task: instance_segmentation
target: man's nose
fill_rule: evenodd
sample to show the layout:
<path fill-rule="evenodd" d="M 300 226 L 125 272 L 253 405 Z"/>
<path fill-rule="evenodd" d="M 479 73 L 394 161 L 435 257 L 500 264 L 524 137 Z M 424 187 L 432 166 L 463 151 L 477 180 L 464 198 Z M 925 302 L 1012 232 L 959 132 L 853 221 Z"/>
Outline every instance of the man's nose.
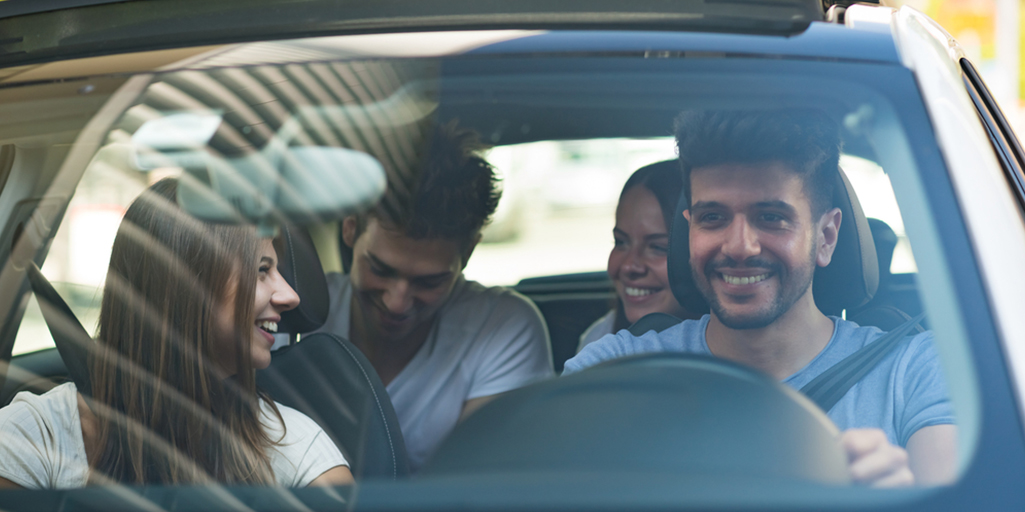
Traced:
<path fill-rule="evenodd" d="M 383 294 L 382 301 L 389 312 L 395 314 L 404 314 L 410 309 L 412 301 L 412 295 L 408 281 L 401 279 L 395 279 L 385 290 Z"/>
<path fill-rule="evenodd" d="M 722 248 L 722 253 L 737 262 L 742 262 L 751 257 L 759 255 L 761 251 L 757 230 L 752 227 L 747 221 L 747 219 L 741 216 L 737 216 L 725 232 L 725 238 Z"/>

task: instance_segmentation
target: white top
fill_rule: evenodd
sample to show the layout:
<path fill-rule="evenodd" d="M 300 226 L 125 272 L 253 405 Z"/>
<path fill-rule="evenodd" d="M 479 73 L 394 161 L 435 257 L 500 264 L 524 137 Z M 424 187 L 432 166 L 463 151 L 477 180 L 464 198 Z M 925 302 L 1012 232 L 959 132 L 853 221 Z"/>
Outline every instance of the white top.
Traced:
<path fill-rule="evenodd" d="M 599 339 L 608 334 L 612 334 L 617 310 L 613 309 L 608 312 L 593 323 L 581 334 L 576 352 L 579 353 L 587 345 Z"/>
<path fill-rule="evenodd" d="M 89 473 L 77 401 L 77 389 L 73 383 L 64 383 L 41 395 L 25 392 L 18 393 L 10 404 L 0 410 L 0 476 L 26 488 L 35 489 L 66 489 L 86 486 Z M 286 425 L 284 438 L 281 437 L 281 425 L 266 402 L 261 401 L 262 420 L 271 440 L 280 440 L 280 446 L 268 447 L 268 453 L 276 481 L 279 485 L 291 487 L 304 487 L 330 468 L 347 464 L 342 454 L 322 429 L 312 420 L 300 412 L 280 404 L 276 404 Z"/>
<path fill-rule="evenodd" d="M 408 364 L 386 387 L 398 418 L 413 471 L 417 471 L 456 424 L 464 403 L 470 399 L 502 393 L 554 375 L 547 329 L 539 311 L 529 300 L 514 291 L 500 287 L 487 287 L 460 277 L 447 301 L 441 308 L 427 339 Z M 331 307 L 327 323 L 320 329 L 349 339 L 352 287 L 347 275 L 330 272 L 327 276 Z"/>

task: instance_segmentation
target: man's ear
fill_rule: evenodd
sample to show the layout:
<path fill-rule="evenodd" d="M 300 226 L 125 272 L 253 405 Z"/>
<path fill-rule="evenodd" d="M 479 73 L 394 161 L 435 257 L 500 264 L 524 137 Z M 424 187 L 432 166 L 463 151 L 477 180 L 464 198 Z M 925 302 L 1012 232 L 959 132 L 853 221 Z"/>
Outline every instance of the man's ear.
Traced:
<path fill-rule="evenodd" d="M 829 265 L 837 244 L 839 231 L 842 219 L 842 211 L 838 208 L 833 208 L 825 213 L 820 219 L 817 225 L 817 239 L 816 264 L 821 267 L 825 267 Z"/>
<path fill-rule="evenodd" d="M 682 213 L 684 218 L 690 223 L 691 218 L 690 214 L 689 209 L 685 209 Z"/>
<path fill-rule="evenodd" d="M 343 241 L 350 249 L 353 248 L 357 237 L 358 225 L 358 221 L 357 216 L 353 215 L 344 218 L 342 222 L 342 237 Z"/>
<path fill-rule="evenodd" d="M 478 233 L 468 246 L 464 252 L 462 256 L 462 269 L 464 269 L 468 263 L 469 259 L 478 243 L 482 240 L 482 234 Z"/>

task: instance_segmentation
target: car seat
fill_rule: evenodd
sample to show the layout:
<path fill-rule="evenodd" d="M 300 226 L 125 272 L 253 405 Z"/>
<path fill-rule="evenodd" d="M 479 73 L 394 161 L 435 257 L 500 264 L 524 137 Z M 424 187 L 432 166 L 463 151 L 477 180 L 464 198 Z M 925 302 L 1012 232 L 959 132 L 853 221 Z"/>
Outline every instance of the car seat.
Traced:
<path fill-rule="evenodd" d="M 911 280 L 910 286 L 906 286 L 892 275 L 890 271 L 894 250 L 898 241 L 898 237 L 889 225 L 879 219 L 869 218 L 868 222 L 876 245 L 879 273 L 879 283 L 877 291 L 871 300 L 862 307 L 848 312 L 847 318 L 859 324 L 876 326 L 885 331 L 890 330 L 909 320 L 913 314 L 921 313 L 921 307 L 913 280 L 914 275 L 900 276 L 902 281 Z M 923 325 L 915 327 L 920 333 L 927 324 L 923 319 Z"/>
<path fill-rule="evenodd" d="M 300 340 L 273 352 L 271 366 L 257 373 L 257 384 L 277 401 L 304 413 L 316 421 L 342 450 L 355 477 L 396 479 L 410 474 L 407 453 L 397 418 L 384 385 L 363 353 L 347 340 L 333 334 L 321 332 L 303 335 Z M 305 229 L 283 225 L 278 245 L 279 271 L 300 296 L 301 302 L 297 308 L 284 312 L 278 325 L 280 333 L 287 333 L 294 339 L 298 333 L 316 330 L 326 321 L 329 308 L 329 296 L 323 270 L 312 241 Z"/>
<path fill-rule="evenodd" d="M 537 306 L 545 320 L 548 329 L 554 370 L 557 375 L 563 371 L 565 361 L 576 354 L 581 334 L 598 318 L 607 313 L 609 309 L 615 307 L 616 297 L 615 290 L 605 271 L 527 278 L 520 281 L 513 289 L 526 296 Z"/>

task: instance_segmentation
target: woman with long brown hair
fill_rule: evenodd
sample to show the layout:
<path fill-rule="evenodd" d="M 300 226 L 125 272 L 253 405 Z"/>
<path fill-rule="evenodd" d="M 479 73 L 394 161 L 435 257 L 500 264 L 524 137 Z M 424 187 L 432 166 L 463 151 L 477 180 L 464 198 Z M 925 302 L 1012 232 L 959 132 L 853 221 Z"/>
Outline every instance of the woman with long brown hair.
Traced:
<path fill-rule="evenodd" d="M 301 413 L 276 403 L 255 388 L 255 370 L 269 365 L 273 333 L 282 312 L 294 308 L 300 299 L 277 271 L 275 250 L 270 240 L 258 238 L 253 227 L 204 223 L 186 214 L 176 203 L 177 180 L 167 179 L 152 186 L 130 205 L 116 235 L 102 301 L 97 346 L 91 358 L 92 398 L 86 399 L 68 382 L 40 396 L 20 392 L 11 405 L 0 410 L 0 485 L 40 488 L 66 488 L 105 483 L 144 484 L 200 484 L 211 483 L 297 486 L 348 483 L 353 480 L 342 454 L 318 425 Z"/>

